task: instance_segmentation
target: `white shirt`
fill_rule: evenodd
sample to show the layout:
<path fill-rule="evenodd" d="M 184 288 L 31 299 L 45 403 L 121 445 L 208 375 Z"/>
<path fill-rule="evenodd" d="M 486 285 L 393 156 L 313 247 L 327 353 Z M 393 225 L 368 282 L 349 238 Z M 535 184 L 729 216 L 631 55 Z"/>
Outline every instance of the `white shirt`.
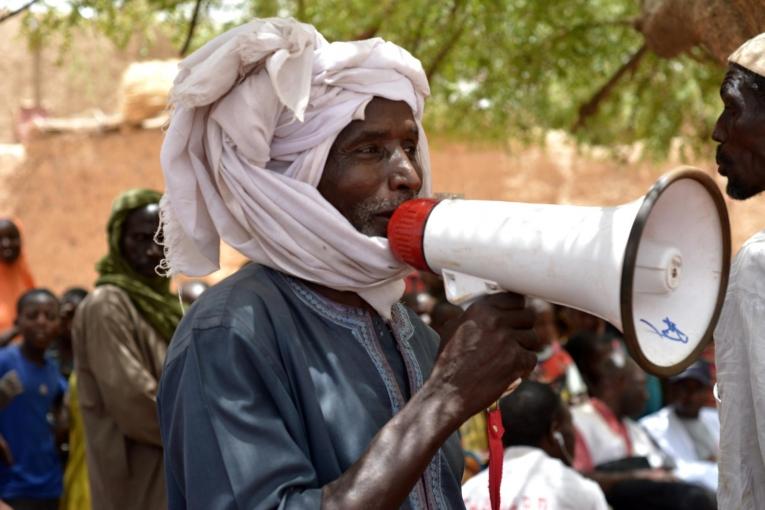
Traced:
<path fill-rule="evenodd" d="M 500 489 L 501 499 L 500 510 L 607 510 L 608 506 L 602 491 L 596 483 L 585 478 L 559 460 L 551 458 L 539 448 L 518 446 L 505 449 L 503 463 L 503 477 Z M 462 494 L 467 510 L 487 510 L 491 508 L 488 487 L 488 468 L 467 481 L 462 488 Z"/>
<path fill-rule="evenodd" d="M 657 468 L 665 465 L 665 453 L 658 448 L 648 434 L 638 423 L 626 418 L 618 422 L 615 416 L 595 399 L 573 407 L 571 411 L 573 420 L 578 437 L 577 449 L 574 466 L 581 470 L 586 471 L 598 465 L 630 457 L 646 457 L 651 467 Z M 617 430 L 615 423 L 619 423 L 623 430 Z"/>
<path fill-rule="evenodd" d="M 718 388 L 721 401 L 720 416 L 721 421 L 718 502 L 720 510 L 757 510 L 765 508 L 765 230 L 749 239 L 739 252 L 732 267 L 724 308 L 715 333 Z"/>
<path fill-rule="evenodd" d="M 664 451 L 672 457 L 677 466 L 674 474 L 682 480 L 703 485 L 713 491 L 717 491 L 718 479 L 718 472 L 717 463 L 705 459 L 699 458 L 694 440 L 687 426 L 686 421 L 678 417 L 672 407 L 668 406 L 642 419 L 640 423 Z M 710 408 L 702 408 L 699 415 L 698 419 L 693 421 L 705 430 L 710 437 L 714 450 L 718 450 L 720 434 L 718 410 Z M 715 456 L 719 456 L 719 451 L 715 451 Z"/>

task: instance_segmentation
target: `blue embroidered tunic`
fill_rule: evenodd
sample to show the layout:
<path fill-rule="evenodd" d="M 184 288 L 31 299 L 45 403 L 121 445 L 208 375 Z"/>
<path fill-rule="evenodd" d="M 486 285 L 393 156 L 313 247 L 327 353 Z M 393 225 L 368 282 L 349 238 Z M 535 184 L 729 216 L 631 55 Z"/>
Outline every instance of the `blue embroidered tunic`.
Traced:
<path fill-rule="evenodd" d="M 402 305 L 395 304 L 390 324 L 365 310 L 341 305 L 320 296 L 299 281 L 265 267 L 252 264 L 204 293 L 185 316 L 171 342 L 159 390 L 158 400 L 170 509 L 319 509 L 321 501 L 321 487 L 340 477 L 365 451 L 375 434 L 404 406 L 410 395 L 420 388 L 432 369 L 439 343 L 438 336 Z M 465 508 L 461 498 L 462 454 L 456 432 L 441 448 L 402 507 L 411 510 Z"/>

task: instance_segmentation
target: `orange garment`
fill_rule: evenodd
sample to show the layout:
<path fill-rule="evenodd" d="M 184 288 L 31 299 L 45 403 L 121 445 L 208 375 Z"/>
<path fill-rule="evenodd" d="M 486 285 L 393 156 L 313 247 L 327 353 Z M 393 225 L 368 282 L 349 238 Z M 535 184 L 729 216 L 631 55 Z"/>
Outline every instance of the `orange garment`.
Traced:
<path fill-rule="evenodd" d="M 0 332 L 5 331 L 13 326 L 14 321 L 16 317 L 16 304 L 19 297 L 26 291 L 35 287 L 33 278 L 23 253 L 23 251 L 18 259 L 10 264 L 0 262 Z"/>

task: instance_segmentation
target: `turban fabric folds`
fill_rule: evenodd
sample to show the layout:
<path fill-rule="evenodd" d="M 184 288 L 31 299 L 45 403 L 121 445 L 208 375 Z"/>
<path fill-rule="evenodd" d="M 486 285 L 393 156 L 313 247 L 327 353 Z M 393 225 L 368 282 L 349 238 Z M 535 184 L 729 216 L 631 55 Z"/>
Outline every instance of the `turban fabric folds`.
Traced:
<path fill-rule="evenodd" d="M 329 43 L 312 26 L 287 19 L 259 19 L 224 33 L 181 62 L 171 97 L 174 113 L 162 148 L 161 159 L 167 191 L 161 203 L 167 271 L 201 277 L 218 269 L 220 239 L 254 261 L 299 278 L 339 290 L 356 292 L 382 315 L 389 318 L 391 305 L 401 297 L 408 268 L 393 257 L 386 239 L 362 234 L 316 191 L 329 151 L 338 133 L 354 119 L 363 119 L 365 106 L 376 96 L 409 104 L 421 133 L 417 156 L 423 169 L 423 194 L 430 193 L 430 170 L 427 142 L 421 123 L 425 98 L 430 90 L 420 62 L 400 47 L 379 38 L 362 41 Z"/>

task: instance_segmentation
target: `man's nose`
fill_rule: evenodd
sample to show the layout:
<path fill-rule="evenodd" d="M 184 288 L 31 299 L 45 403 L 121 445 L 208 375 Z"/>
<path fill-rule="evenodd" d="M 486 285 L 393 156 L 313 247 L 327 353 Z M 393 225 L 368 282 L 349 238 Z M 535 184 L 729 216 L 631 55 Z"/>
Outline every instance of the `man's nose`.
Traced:
<path fill-rule="evenodd" d="M 390 186 L 392 190 L 410 190 L 418 192 L 422 186 L 422 179 L 417 169 L 404 148 L 398 144 L 393 151 L 390 161 L 392 167 L 390 179 Z"/>
<path fill-rule="evenodd" d="M 714 127 L 712 134 L 712 138 L 715 142 L 722 143 L 725 141 L 725 130 L 723 126 L 723 119 L 722 114 L 717 120 Z"/>

